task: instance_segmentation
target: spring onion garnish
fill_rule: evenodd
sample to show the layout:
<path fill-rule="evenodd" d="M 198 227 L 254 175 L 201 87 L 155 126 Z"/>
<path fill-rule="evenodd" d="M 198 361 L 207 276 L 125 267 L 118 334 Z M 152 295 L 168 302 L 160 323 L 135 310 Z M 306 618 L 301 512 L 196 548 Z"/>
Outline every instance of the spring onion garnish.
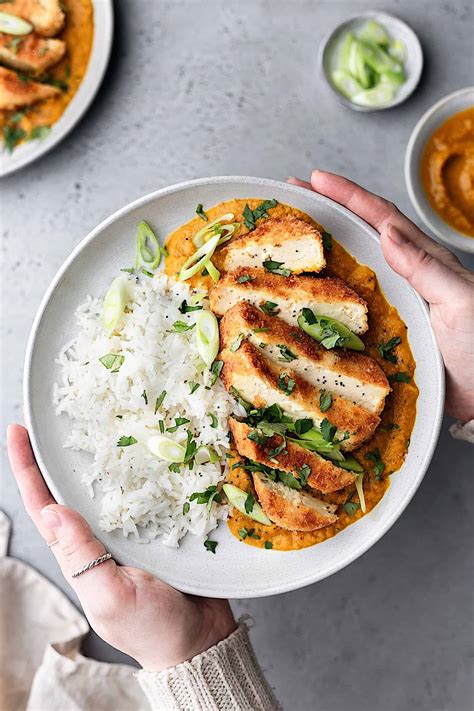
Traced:
<path fill-rule="evenodd" d="M 164 250 L 159 244 L 158 240 L 150 227 L 143 219 L 138 225 L 137 232 L 136 268 L 146 267 L 147 271 L 156 269 L 160 264 Z"/>
<path fill-rule="evenodd" d="M 253 502 L 251 508 L 249 505 L 250 502 L 248 493 L 237 487 L 231 484 L 224 484 L 222 488 L 228 499 L 230 504 L 241 513 L 249 518 L 258 522 L 264 525 L 272 525 L 270 520 L 263 511 L 252 495 Z M 246 502 L 248 502 L 246 508 Z"/>
<path fill-rule="evenodd" d="M 219 457 L 216 451 L 210 446 L 202 445 L 196 450 L 195 459 L 195 463 L 198 465 L 204 464 L 209 462 L 213 464 L 219 461 Z"/>
<path fill-rule="evenodd" d="M 117 446 L 119 447 L 123 447 L 130 446 L 137 443 L 137 440 L 132 436 L 127 436 L 123 435 L 125 436 L 121 436 L 117 442 Z"/>
<path fill-rule="evenodd" d="M 181 463 L 184 462 L 185 456 L 185 447 L 168 437 L 161 435 L 154 435 L 148 439 L 147 445 L 151 452 L 156 456 L 169 462 Z"/>
<path fill-rule="evenodd" d="M 216 357 L 219 350 L 219 332 L 217 319 L 211 311 L 204 310 L 198 313 L 196 324 L 196 343 L 199 354 L 206 365 L 210 367 Z"/>
<path fill-rule="evenodd" d="M 216 283 L 217 283 L 220 277 L 220 273 L 214 265 L 212 261 L 209 261 L 206 268 L 209 275 L 215 284 Z"/>
<path fill-rule="evenodd" d="M 208 220 L 208 218 L 203 208 L 203 204 L 198 204 L 195 211 L 198 216 L 202 219 L 207 222 Z"/>
<path fill-rule="evenodd" d="M 127 284 L 124 277 L 117 277 L 111 284 L 104 299 L 103 310 L 103 324 L 106 332 L 109 336 L 122 327 L 123 323 L 124 311 L 129 298 L 128 293 Z"/>
<path fill-rule="evenodd" d="M 301 313 L 298 318 L 298 324 L 301 329 L 313 338 L 318 341 L 327 349 L 331 349 L 335 347 L 342 347 L 358 351 L 364 350 L 365 346 L 361 339 L 344 325 L 335 319 L 322 315 L 315 315 L 311 309 L 307 308 L 303 308 Z"/>
<path fill-rule="evenodd" d="M 213 376 L 211 382 L 211 386 L 213 386 L 217 381 L 217 380 L 221 373 L 223 368 L 223 361 L 214 361 L 210 369 L 210 373 L 211 372 Z"/>
<path fill-rule="evenodd" d="M 212 257 L 219 242 L 220 236 L 216 235 L 212 237 L 194 252 L 184 263 L 179 274 L 179 280 L 182 281 L 189 279 L 196 274 L 206 268 Z"/>
<path fill-rule="evenodd" d="M 156 398 L 155 405 L 154 414 L 156 414 L 158 410 L 161 406 L 166 396 L 167 392 L 166 390 L 163 390 L 160 395 Z"/>
<path fill-rule="evenodd" d="M 362 472 L 356 477 L 355 484 L 359 499 L 362 512 L 365 513 L 366 511 L 366 506 L 363 487 L 363 481 L 364 473 Z"/>
<path fill-rule="evenodd" d="M 113 373 L 118 372 L 125 359 L 124 356 L 116 354 L 110 353 L 98 359 L 105 368 L 109 369 Z"/>
<path fill-rule="evenodd" d="M 201 292 L 199 293 L 193 294 L 190 299 L 190 302 L 191 306 L 195 306 L 199 304 L 207 295 L 207 292 Z M 198 310 L 200 309 L 195 309 Z"/>
<path fill-rule="evenodd" d="M 18 36 L 27 35 L 33 31 L 33 25 L 17 16 L 4 12 L 0 12 L 0 32 L 11 35 Z"/>
<path fill-rule="evenodd" d="M 193 242 L 196 247 L 200 247 L 212 237 L 218 235 L 220 238 L 220 244 L 228 240 L 237 230 L 240 226 L 240 223 L 234 223 L 234 213 L 227 213 L 209 222 L 193 236 Z"/>

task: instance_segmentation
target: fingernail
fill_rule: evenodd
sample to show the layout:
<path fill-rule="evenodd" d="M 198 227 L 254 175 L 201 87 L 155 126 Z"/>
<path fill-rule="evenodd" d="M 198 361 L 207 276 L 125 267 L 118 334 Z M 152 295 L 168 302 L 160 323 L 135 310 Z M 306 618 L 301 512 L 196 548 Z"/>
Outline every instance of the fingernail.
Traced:
<path fill-rule="evenodd" d="M 46 528 L 53 529 L 61 527 L 61 519 L 59 515 L 53 510 L 50 509 L 46 508 L 42 509 L 40 513 L 42 521 Z"/>
<path fill-rule="evenodd" d="M 393 225 L 389 223 L 387 226 L 387 234 L 391 241 L 398 245 L 406 244 L 409 240 Z"/>

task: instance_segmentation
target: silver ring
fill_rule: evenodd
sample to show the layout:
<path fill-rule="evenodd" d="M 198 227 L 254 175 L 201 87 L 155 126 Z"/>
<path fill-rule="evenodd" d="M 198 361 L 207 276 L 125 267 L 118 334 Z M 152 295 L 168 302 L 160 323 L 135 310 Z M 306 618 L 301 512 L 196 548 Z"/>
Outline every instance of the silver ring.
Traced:
<path fill-rule="evenodd" d="M 75 578 L 90 570 L 107 561 L 111 559 L 112 555 L 110 553 L 106 553 L 101 556 L 91 561 L 83 566 L 78 570 L 72 574 L 72 578 Z"/>
<path fill-rule="evenodd" d="M 52 548 L 55 544 L 59 543 L 58 539 L 56 539 L 50 543 L 47 544 L 49 548 Z"/>

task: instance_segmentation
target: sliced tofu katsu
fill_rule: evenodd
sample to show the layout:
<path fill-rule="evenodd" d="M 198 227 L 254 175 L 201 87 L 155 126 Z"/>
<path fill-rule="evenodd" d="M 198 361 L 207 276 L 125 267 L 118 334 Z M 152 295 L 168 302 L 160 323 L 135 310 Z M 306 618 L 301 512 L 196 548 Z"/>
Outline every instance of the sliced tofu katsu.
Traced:
<path fill-rule="evenodd" d="M 28 80 L 23 80 L 13 71 L 0 67 L 0 110 L 13 110 L 28 106 L 42 100 L 59 95 L 61 91 L 55 87 Z"/>
<path fill-rule="evenodd" d="M 380 421 L 377 415 L 337 395 L 333 396 L 330 410 L 324 413 L 320 410 L 320 390 L 311 385 L 291 370 L 289 362 L 283 370 L 264 357 L 261 351 L 245 339 L 234 353 L 229 349 L 222 350 L 219 357 L 223 362 L 222 377 L 226 389 L 230 392 L 232 388 L 238 391 L 242 398 L 257 407 L 268 407 L 274 403 L 278 404 L 287 415 L 295 419 L 311 418 L 317 428 L 325 418 L 337 428 L 336 437 L 340 440 L 346 432 L 349 436 L 341 444 L 341 450 L 352 451 L 373 434 Z"/>
<path fill-rule="evenodd" d="M 337 521 L 338 517 L 335 513 L 337 506 L 320 500 L 308 493 L 291 489 L 280 482 L 274 482 L 262 473 L 253 474 L 253 480 L 258 499 L 260 504 L 270 520 L 279 526 L 288 530 L 309 531 L 316 530 L 327 526 Z"/>
<path fill-rule="evenodd" d="M 264 357 L 276 363 L 289 363 L 292 370 L 312 385 L 343 397 L 373 413 L 380 414 L 384 406 L 386 396 L 390 391 L 390 386 L 384 372 L 371 357 L 358 353 L 337 349 L 327 350 L 304 332 L 291 326 L 276 316 L 269 316 L 248 302 L 240 302 L 226 312 L 220 323 L 221 344 L 223 348 L 229 348 L 243 334 L 252 345 L 261 348 Z"/>
<path fill-rule="evenodd" d="M 229 424 L 234 440 L 235 447 L 240 455 L 257 463 L 269 467 L 292 473 L 298 478 L 298 473 L 305 465 L 309 467 L 311 472 L 307 480 L 308 485 L 324 494 L 334 492 L 355 483 L 356 476 L 353 472 L 347 471 L 339 467 L 315 453 L 307 450 L 292 442 L 287 440 L 285 448 L 276 458 L 269 456 L 269 452 L 282 444 L 282 437 L 278 435 L 269 438 L 264 446 L 248 439 L 248 435 L 253 431 L 246 423 L 238 421 L 234 418 L 229 418 Z"/>
<path fill-rule="evenodd" d="M 61 7 L 60 0 L 9 0 L 8 4 L 5 8 L 5 12 L 18 16 L 30 22 L 34 27 L 36 33 L 45 37 L 51 37 L 55 35 L 62 29 L 65 19 L 65 14 Z"/>
<path fill-rule="evenodd" d="M 18 38 L 19 42 L 12 44 L 12 37 L 6 34 L 0 33 L 0 62 L 11 68 L 22 72 L 26 72 L 37 76 L 43 74 L 46 70 L 60 61 L 64 56 L 66 49 L 66 43 L 58 39 L 45 39 L 33 34 Z"/>
<path fill-rule="evenodd" d="M 262 268 L 263 262 L 270 260 L 283 263 L 283 268 L 287 269 L 296 274 L 303 272 L 320 272 L 326 265 L 321 234 L 314 226 L 298 218 L 289 216 L 280 218 L 271 218 L 264 221 L 254 230 L 234 239 L 220 251 L 219 263 L 225 271 L 235 270 L 239 267 L 257 267 Z"/>
<path fill-rule="evenodd" d="M 241 301 L 247 301 L 259 307 L 267 302 L 275 303 L 275 311 L 284 321 L 293 326 L 297 326 L 297 319 L 304 307 L 310 308 L 316 315 L 324 315 L 338 320 L 356 334 L 363 334 L 368 330 L 367 303 L 362 299 L 339 278 L 317 278 L 310 276 L 286 277 L 268 272 L 263 269 L 241 267 L 224 275 L 210 292 L 210 305 L 215 314 L 222 317 L 232 306 Z"/>

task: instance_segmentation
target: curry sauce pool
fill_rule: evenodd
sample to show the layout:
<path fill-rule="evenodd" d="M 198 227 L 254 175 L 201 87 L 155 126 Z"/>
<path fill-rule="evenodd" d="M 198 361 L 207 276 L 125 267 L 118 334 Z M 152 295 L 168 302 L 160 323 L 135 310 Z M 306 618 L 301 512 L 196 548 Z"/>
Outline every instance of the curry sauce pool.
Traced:
<path fill-rule="evenodd" d="M 381 500 L 389 485 L 389 476 L 400 468 L 404 461 L 415 419 L 418 390 L 414 381 L 415 364 L 407 338 L 407 329 L 395 308 L 388 303 L 381 290 L 375 274 L 369 267 L 360 264 L 333 237 L 326 251 L 327 267 L 321 275 L 341 278 L 367 302 L 369 311 L 369 330 L 362 338 L 365 345 L 365 353 L 373 358 L 383 370 L 391 382 L 392 391 L 386 400 L 381 423 L 373 437 L 353 452 L 366 471 L 363 484 L 367 513 Z M 339 519 L 335 524 L 312 532 L 289 531 L 275 525 L 264 526 L 235 511 L 228 521 L 229 528 L 236 537 L 251 545 L 279 550 L 294 550 L 310 546 L 328 539 L 364 515 L 359 507 L 359 499 L 354 489 L 327 495 L 326 499 L 339 504 Z M 166 243 L 168 254 L 165 264 L 166 274 L 176 277 L 182 265 L 195 250 L 192 237 L 205 224 L 199 216 L 172 232 Z M 261 203 L 259 199 L 227 201 L 205 211 L 210 222 L 225 213 L 233 213 L 235 220 L 241 222 L 239 237 L 248 231 L 243 222 L 243 213 L 246 203 L 253 210 Z M 253 489 L 250 475 L 239 467 L 232 468 L 239 460 L 235 453 L 234 459 L 230 460 L 229 482 L 247 491 Z M 323 233 L 324 228 L 298 209 L 284 204 L 279 204 L 271 210 L 271 217 L 295 216 L 315 226 Z M 393 356 L 394 362 L 385 358 L 379 344 L 385 344 L 392 339 L 400 339 Z M 199 274 L 189 280 L 192 286 L 209 289 L 212 285 L 210 277 Z M 213 261 L 219 269 L 219 255 L 216 251 Z"/>

